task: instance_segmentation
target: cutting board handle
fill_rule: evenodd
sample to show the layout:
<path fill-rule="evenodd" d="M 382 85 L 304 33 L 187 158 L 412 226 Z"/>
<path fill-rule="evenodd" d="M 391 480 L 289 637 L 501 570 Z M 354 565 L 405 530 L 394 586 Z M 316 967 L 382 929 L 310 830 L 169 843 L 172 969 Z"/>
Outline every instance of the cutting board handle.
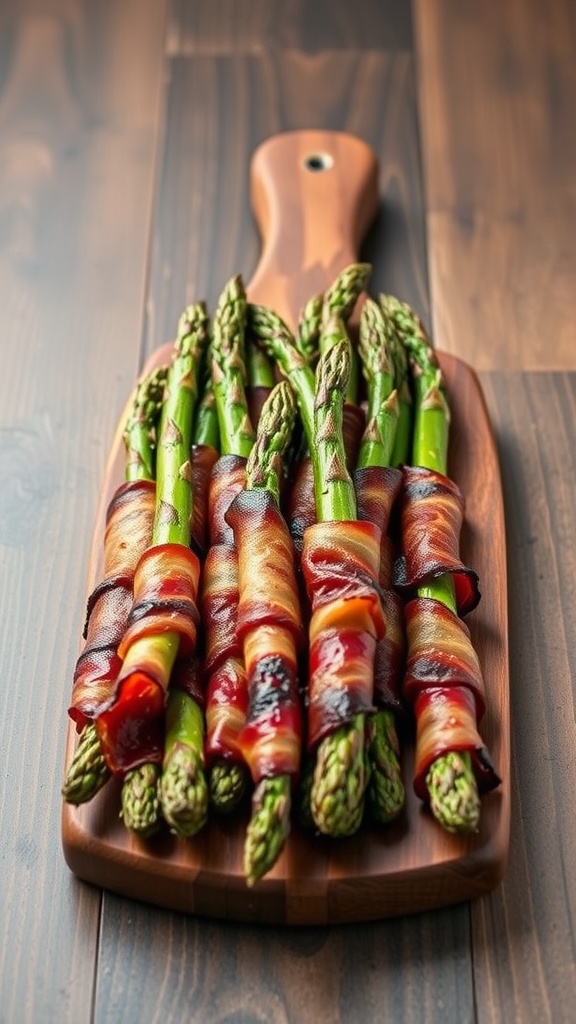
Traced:
<path fill-rule="evenodd" d="M 251 190 L 252 206 L 262 241 L 261 257 L 247 289 L 249 301 L 271 305 L 293 329 L 304 304 L 310 297 L 325 290 L 340 270 L 350 263 L 357 261 L 361 243 L 378 210 L 378 165 L 374 151 L 367 143 L 347 133 L 316 130 L 298 130 L 272 136 L 255 150 L 251 163 Z"/>

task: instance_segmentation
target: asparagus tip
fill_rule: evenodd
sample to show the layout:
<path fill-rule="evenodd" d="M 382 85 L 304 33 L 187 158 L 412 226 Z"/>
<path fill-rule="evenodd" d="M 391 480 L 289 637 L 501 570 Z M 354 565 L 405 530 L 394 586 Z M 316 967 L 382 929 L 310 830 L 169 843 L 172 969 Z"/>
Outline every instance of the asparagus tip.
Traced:
<path fill-rule="evenodd" d="M 430 799 L 430 808 L 435 818 L 445 830 L 452 833 L 471 832 L 477 831 L 480 817 L 480 799 L 469 752 L 452 752 L 440 756 L 432 764 L 426 777 L 426 784 Z"/>

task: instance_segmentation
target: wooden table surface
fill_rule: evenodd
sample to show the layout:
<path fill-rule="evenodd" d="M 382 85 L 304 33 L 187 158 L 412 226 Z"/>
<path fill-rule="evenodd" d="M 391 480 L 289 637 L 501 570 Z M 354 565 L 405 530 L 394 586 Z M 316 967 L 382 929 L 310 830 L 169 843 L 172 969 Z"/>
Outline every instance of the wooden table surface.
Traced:
<path fill-rule="evenodd" d="M 576 984 L 576 734 L 574 713 L 576 573 L 576 334 L 572 299 L 576 280 L 576 6 L 569 0 L 484 0 L 368 0 L 275 4 L 267 0 L 100 0 L 4 0 L 0 9 L 0 533 L 3 713 L 0 717 L 0 1023 L 185 1022 L 216 1024 L 371 1022 L 572 1022 Z M 96 500 L 113 431 L 135 377 L 149 353 L 170 336 L 184 304 L 199 297 L 213 306 L 224 280 L 238 271 L 249 277 L 258 260 L 259 242 L 249 205 L 248 163 L 256 144 L 278 131 L 308 127 L 344 130 L 364 138 L 379 156 L 381 209 L 362 253 L 374 263 L 372 289 L 394 292 L 412 303 L 431 327 L 435 343 L 478 369 L 497 441 L 505 500 L 512 735 L 510 854 L 505 879 L 494 891 L 469 904 L 367 924 L 304 928 L 259 927 L 207 920 L 143 905 L 87 885 L 72 876 L 63 859 L 60 835 L 60 797 L 70 684 L 84 611 L 86 571 Z"/>

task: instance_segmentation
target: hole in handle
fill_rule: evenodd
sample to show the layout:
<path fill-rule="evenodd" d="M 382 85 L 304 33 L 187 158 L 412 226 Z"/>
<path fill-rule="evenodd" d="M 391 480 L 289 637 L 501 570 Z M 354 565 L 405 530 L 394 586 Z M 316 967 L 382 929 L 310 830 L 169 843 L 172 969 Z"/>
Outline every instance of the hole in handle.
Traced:
<path fill-rule="evenodd" d="M 332 156 L 326 153 L 313 153 L 306 157 L 304 161 L 304 165 L 308 171 L 316 173 L 330 169 L 333 165 L 334 161 Z"/>

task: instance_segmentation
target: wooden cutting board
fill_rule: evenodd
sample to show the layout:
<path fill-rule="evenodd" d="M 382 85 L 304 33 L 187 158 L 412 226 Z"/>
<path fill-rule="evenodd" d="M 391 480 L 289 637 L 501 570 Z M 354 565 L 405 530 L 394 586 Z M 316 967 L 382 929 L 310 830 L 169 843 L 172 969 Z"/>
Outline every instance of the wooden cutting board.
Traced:
<path fill-rule="evenodd" d="M 450 355 L 439 353 L 449 392 L 452 416 L 449 470 L 466 497 L 466 517 L 461 539 L 462 558 L 480 573 L 482 597 L 479 607 L 466 617 L 485 677 L 488 708 L 481 730 L 503 782 L 500 788 L 483 799 L 480 829 L 474 836 L 454 837 L 443 832 L 411 792 L 412 749 L 403 755 L 408 804 L 401 819 L 388 828 L 366 826 L 354 837 L 338 840 L 310 836 L 295 827 L 273 872 L 251 889 L 246 886 L 242 870 L 242 851 L 246 819 L 211 820 L 203 832 L 189 841 L 164 834 L 146 842 L 133 837 L 119 820 L 119 786 L 112 780 L 87 806 L 62 805 L 62 846 L 67 864 L 79 878 L 126 896 L 188 913 L 240 921 L 315 925 L 362 921 L 422 911 L 470 899 L 494 889 L 504 873 L 508 850 L 510 810 L 506 554 L 502 494 L 497 454 L 482 391 L 473 369 Z M 247 290 L 250 300 L 269 304 L 293 326 L 304 301 L 330 284 L 340 269 L 357 259 L 360 244 L 378 208 L 378 168 L 374 153 L 363 141 L 341 132 L 301 131 L 274 136 L 255 152 L 251 166 L 253 207 L 262 237 L 262 257 Z M 89 594 L 100 575 L 105 512 L 113 492 L 123 478 L 122 416 L 113 442 L 97 508 L 87 584 Z M 143 373 L 170 360 L 171 343 L 155 351 Z M 75 751 L 76 729 L 70 724 L 66 752 L 66 767 Z"/>

